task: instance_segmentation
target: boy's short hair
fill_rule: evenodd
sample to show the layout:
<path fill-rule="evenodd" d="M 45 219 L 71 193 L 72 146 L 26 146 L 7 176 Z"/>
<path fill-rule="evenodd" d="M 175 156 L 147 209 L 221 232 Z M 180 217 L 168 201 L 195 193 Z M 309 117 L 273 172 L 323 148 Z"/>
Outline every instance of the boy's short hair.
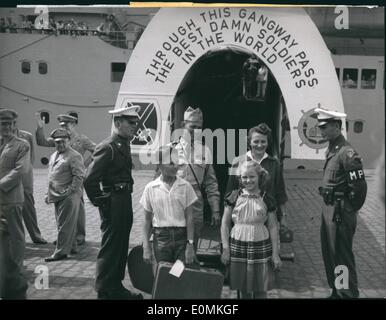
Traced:
<path fill-rule="evenodd" d="M 159 148 L 157 152 L 157 158 L 158 164 L 169 164 L 172 162 L 176 164 L 178 164 L 178 155 L 177 151 L 173 145 L 166 145 L 159 147 Z"/>

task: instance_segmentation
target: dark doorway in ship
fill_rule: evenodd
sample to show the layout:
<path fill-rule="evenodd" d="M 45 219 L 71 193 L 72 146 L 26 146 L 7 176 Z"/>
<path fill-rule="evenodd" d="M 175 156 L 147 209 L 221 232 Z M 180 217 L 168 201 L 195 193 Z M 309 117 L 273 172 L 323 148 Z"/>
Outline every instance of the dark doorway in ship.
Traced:
<path fill-rule="evenodd" d="M 243 133 L 238 129 L 248 129 L 263 122 L 267 123 L 272 128 L 273 142 L 268 149 L 268 153 L 276 156 L 281 160 L 284 156 L 284 136 L 289 127 L 284 103 L 279 86 L 268 68 L 266 80 L 265 97 L 256 99 L 251 99 L 246 96 L 245 87 L 243 80 L 243 66 L 246 60 L 254 57 L 252 53 L 239 48 L 229 46 L 211 51 L 199 58 L 186 74 L 176 94 L 171 110 L 172 130 L 180 128 L 184 112 L 188 106 L 199 107 L 203 112 L 204 118 L 203 129 L 208 128 L 212 130 L 220 129 L 236 129 L 236 137 L 235 154 L 239 156 L 239 135 Z M 227 163 L 223 164 L 217 163 L 217 151 L 226 149 L 226 145 L 219 149 L 214 138 L 213 150 L 214 167 L 218 180 L 221 196 L 224 195 L 228 174 L 228 169 L 232 160 L 225 157 Z"/>

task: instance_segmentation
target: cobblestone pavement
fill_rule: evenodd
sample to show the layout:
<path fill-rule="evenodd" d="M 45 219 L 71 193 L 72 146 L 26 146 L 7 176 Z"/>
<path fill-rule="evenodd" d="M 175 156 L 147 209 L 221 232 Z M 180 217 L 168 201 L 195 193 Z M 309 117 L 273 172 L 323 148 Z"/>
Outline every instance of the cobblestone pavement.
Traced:
<path fill-rule="evenodd" d="M 34 172 L 35 180 L 35 198 L 40 228 L 44 237 L 50 242 L 46 245 L 34 245 L 27 233 L 26 242 L 25 272 L 29 280 L 28 299 L 96 299 L 96 294 L 93 289 L 96 256 L 100 242 L 99 215 L 97 209 L 90 204 L 89 200 L 85 198 L 86 206 L 87 233 L 85 246 L 80 247 L 79 253 L 66 260 L 46 264 L 43 258 L 53 253 L 54 247 L 53 242 L 57 235 L 53 205 L 46 205 L 43 200 L 47 184 L 47 170 L 37 168 Z M 297 171 L 286 172 L 286 182 L 289 199 L 287 206 L 289 227 L 295 232 L 294 242 L 290 244 L 282 244 L 282 252 L 295 252 L 296 258 L 294 263 L 285 262 L 283 268 L 277 274 L 277 288 L 268 293 L 270 298 L 326 298 L 330 293 L 326 281 L 321 253 L 319 236 L 320 220 L 320 207 L 321 199 L 317 192 L 317 188 L 321 177 L 321 172 Z M 367 200 L 359 214 L 357 230 L 354 239 L 354 251 L 356 259 L 359 284 L 361 297 L 372 298 L 386 298 L 385 232 L 385 210 L 377 198 L 373 173 L 369 171 L 368 178 L 369 188 Z M 134 171 L 135 187 L 133 197 L 134 221 L 130 241 L 130 248 L 141 243 L 141 223 L 140 206 L 138 202 L 143 189 L 152 176 L 152 172 L 146 171 Z M 38 267 L 44 265 L 49 267 L 49 289 L 36 289 L 35 282 L 38 273 Z M 223 287 L 222 298 L 236 298 L 236 292 L 229 290 L 228 285 Z M 127 274 L 124 284 L 133 291 L 130 280 Z M 151 298 L 146 293 L 144 298 Z"/>

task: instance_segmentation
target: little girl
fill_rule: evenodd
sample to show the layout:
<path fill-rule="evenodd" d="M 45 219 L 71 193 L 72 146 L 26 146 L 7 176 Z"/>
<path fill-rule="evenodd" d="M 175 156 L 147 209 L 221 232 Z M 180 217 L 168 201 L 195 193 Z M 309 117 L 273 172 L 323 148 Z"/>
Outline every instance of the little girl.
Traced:
<path fill-rule="evenodd" d="M 222 262 L 226 264 L 230 263 L 230 289 L 239 290 L 242 298 L 266 298 L 267 291 L 273 288 L 273 268 L 280 268 L 282 263 L 279 256 L 278 247 L 277 219 L 273 200 L 266 195 L 264 186 L 268 177 L 268 173 L 257 162 L 247 161 L 240 166 L 240 176 L 243 189 L 235 190 L 226 197 L 221 229 L 221 234 L 223 247 Z M 234 225 L 229 234 L 232 221 Z M 264 225 L 268 219 L 268 228 Z"/>

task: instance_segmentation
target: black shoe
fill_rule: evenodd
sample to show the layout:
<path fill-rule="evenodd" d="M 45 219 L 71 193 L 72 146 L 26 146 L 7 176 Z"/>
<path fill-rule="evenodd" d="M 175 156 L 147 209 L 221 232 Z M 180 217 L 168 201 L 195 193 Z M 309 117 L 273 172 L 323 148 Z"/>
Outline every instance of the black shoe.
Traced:
<path fill-rule="evenodd" d="M 47 244 L 47 241 L 46 240 L 42 238 L 39 238 L 33 241 L 34 244 L 42 245 Z"/>
<path fill-rule="evenodd" d="M 341 298 L 336 291 L 331 292 L 333 293 L 326 299 L 341 299 Z"/>
<path fill-rule="evenodd" d="M 67 259 L 67 255 L 65 254 L 63 255 L 54 255 L 44 258 L 45 262 L 49 262 L 62 260 Z"/>
<path fill-rule="evenodd" d="M 130 291 L 126 289 L 121 289 L 123 290 L 105 291 L 99 291 L 97 294 L 98 299 L 111 300 L 142 300 L 143 298 L 142 294 L 137 294 Z"/>

